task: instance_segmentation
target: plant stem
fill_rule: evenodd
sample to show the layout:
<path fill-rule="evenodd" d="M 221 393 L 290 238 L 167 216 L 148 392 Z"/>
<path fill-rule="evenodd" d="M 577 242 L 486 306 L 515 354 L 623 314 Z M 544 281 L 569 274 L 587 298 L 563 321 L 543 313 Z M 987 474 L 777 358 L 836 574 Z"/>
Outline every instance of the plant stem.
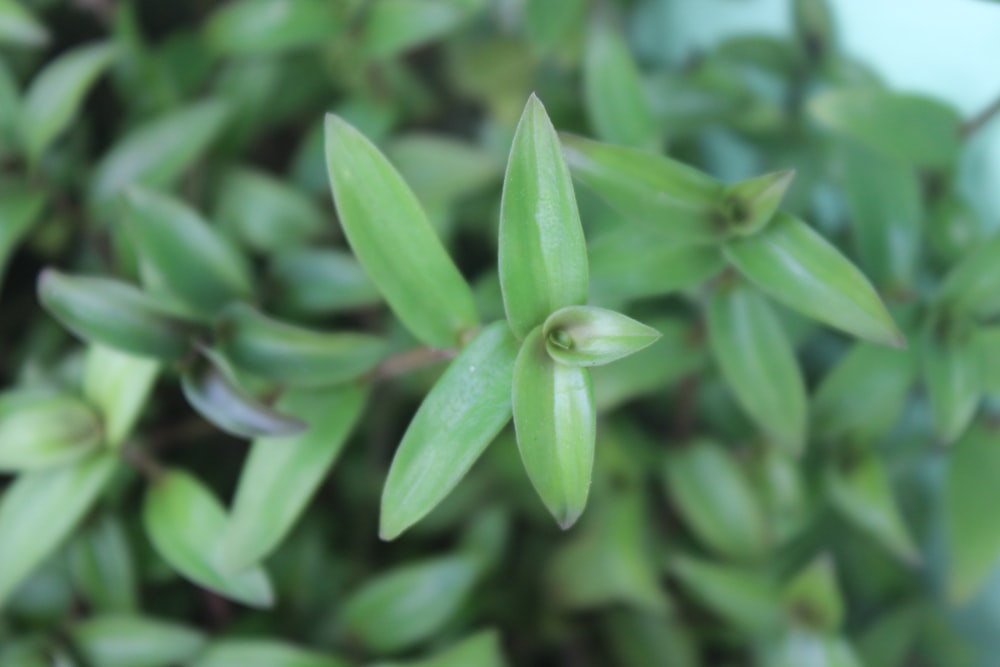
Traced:
<path fill-rule="evenodd" d="M 988 124 L 995 117 L 1000 113 L 1000 96 L 981 112 L 969 120 L 962 128 L 962 136 L 966 138 L 974 134 Z"/>
<path fill-rule="evenodd" d="M 163 468 L 159 461 L 149 453 L 132 443 L 127 443 L 122 450 L 122 455 L 125 460 L 152 482 L 162 476 L 163 472 Z"/>
<path fill-rule="evenodd" d="M 411 349 L 388 358 L 383 361 L 368 374 L 367 378 L 376 382 L 396 377 L 440 361 L 454 358 L 459 350 L 452 348 L 436 348 L 424 346 Z"/>

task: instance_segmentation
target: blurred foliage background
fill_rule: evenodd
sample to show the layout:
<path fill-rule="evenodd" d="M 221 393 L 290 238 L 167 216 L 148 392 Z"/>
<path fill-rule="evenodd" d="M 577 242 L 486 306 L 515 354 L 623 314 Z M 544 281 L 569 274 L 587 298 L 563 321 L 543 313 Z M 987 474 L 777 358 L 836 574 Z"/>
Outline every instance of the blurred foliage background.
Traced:
<path fill-rule="evenodd" d="M 72 492 L 86 483 L 54 473 L 15 497 L 16 466 L 0 467 L 0 665 L 156 666 L 491 665 L 992 667 L 1000 659 L 1000 440 L 1000 333 L 995 324 L 1000 287 L 1000 124 L 997 113 L 1000 4 L 976 0 L 631 0 L 176 0 L 0 0 L 0 386 L 0 454 L 28 427 L 38 433 L 53 413 L 70 420 L 76 403 L 17 426 L 19 392 L 58 386 L 100 405 L 100 377 L 117 377 L 112 393 L 125 460 L 84 504 Z M 742 408 L 748 387 L 732 387 L 714 359 L 703 306 L 715 275 L 678 278 L 673 254 L 624 224 L 619 213 L 579 183 L 576 192 L 590 249 L 592 303 L 629 312 L 665 334 L 657 346 L 595 374 L 600 431 L 591 500 L 581 522 L 565 534 L 554 525 L 525 478 L 509 426 L 448 499 L 400 540 L 378 540 L 379 497 L 392 454 L 417 406 L 443 368 L 440 362 L 375 384 L 330 472 L 267 564 L 274 604 L 261 610 L 254 590 L 177 572 L 141 512 L 151 465 L 185 470 L 228 507 L 240 476 L 247 445 L 210 426 L 184 402 L 173 371 L 81 345 L 39 306 L 35 280 L 44 266 L 146 282 L 122 228 L 128 211 L 123 194 L 136 184 L 171 193 L 198 211 L 251 260 L 259 305 L 292 323 L 384 333 L 396 353 L 413 346 L 346 247 L 330 197 L 323 148 L 323 113 L 334 111 L 378 144 L 413 188 L 475 294 L 483 321 L 504 318 L 494 259 L 503 170 L 523 103 L 533 91 L 542 99 L 557 129 L 670 155 L 729 183 L 783 168 L 797 171 L 783 206 L 838 246 L 872 281 L 910 342 L 905 352 L 863 344 L 776 305 L 781 327 L 795 346 L 809 403 L 808 448 L 797 457 L 774 445 L 774 433 Z M 222 526 L 227 518 L 210 502 L 172 509 L 183 525 Z"/>

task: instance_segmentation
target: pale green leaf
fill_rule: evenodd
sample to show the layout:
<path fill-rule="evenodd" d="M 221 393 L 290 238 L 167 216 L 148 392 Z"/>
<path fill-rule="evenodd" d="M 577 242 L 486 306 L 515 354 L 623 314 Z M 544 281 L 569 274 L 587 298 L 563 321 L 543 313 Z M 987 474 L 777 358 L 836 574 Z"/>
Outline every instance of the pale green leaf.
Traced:
<path fill-rule="evenodd" d="M 92 407 L 76 396 L 45 389 L 11 389 L 0 394 L 0 471 L 18 471 L 44 468 L 67 463 L 84 456 L 103 443 L 102 422 Z"/>
<path fill-rule="evenodd" d="M 45 26 L 40 22 L 25 8 L 20 0 L 0 0 L 0 44 L 9 44 L 32 47 L 38 47 L 46 45 L 50 39 L 49 33 Z"/>
<path fill-rule="evenodd" d="M 91 608 L 99 611 L 128 612 L 136 610 L 138 594 L 135 561 L 126 532 L 120 519 L 107 512 L 87 524 L 69 549 L 69 561 L 75 587 Z"/>
<path fill-rule="evenodd" d="M 369 58 L 386 59 L 441 37 L 453 30 L 487 4 L 482 0 L 382 0 L 374 5 L 366 16 L 361 43 L 362 52 Z"/>
<path fill-rule="evenodd" d="M 136 357 L 99 345 L 93 345 L 88 348 L 84 369 L 83 392 L 86 397 L 101 413 L 103 420 L 105 445 L 118 449 L 126 440 L 143 410 L 161 368 L 160 364 L 153 360 Z"/>
<path fill-rule="evenodd" d="M 295 645 L 271 639 L 221 639 L 211 642 L 206 650 L 190 663 L 190 667 L 349 667 L 347 661 L 332 655 L 299 647 Z"/>
<path fill-rule="evenodd" d="M 568 306 L 553 313 L 544 321 L 542 333 L 548 354 L 557 362 L 568 365 L 586 367 L 604 365 L 631 355 L 655 343 L 662 335 L 655 329 L 615 311 L 589 306 Z"/>
<path fill-rule="evenodd" d="M 205 642 L 203 635 L 194 629 L 174 623 L 149 617 L 126 615 L 98 615 L 74 624 L 69 628 L 69 636 L 76 649 L 91 667 L 168 667 L 179 662 L 186 662 L 201 650 Z"/>
<path fill-rule="evenodd" d="M 206 21 L 204 31 L 205 37 L 210 46 L 220 52 L 229 55 L 249 55 L 270 54 L 316 46 L 339 39 L 346 24 L 346 3 L 326 0 L 238 0 L 224 5 L 215 10 Z"/>
<path fill-rule="evenodd" d="M 930 326 L 924 334 L 920 351 L 924 383 L 929 396 L 937 434 L 945 444 L 954 442 L 971 423 L 983 393 L 983 378 L 984 366 L 981 347 L 975 345 L 972 338 L 957 331 L 939 332 Z"/>
<path fill-rule="evenodd" d="M 814 629 L 830 632 L 836 632 L 843 623 L 845 612 L 845 604 L 838 583 L 832 558 L 824 554 L 815 559 L 800 571 L 785 585 L 782 596 L 790 614 L 807 624 Z"/>

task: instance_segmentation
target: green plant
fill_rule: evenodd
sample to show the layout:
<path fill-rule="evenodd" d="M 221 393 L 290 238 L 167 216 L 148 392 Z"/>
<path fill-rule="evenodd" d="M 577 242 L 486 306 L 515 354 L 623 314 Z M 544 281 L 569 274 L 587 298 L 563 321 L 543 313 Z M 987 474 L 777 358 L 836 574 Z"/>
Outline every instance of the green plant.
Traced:
<path fill-rule="evenodd" d="M 1000 535 L 983 511 L 995 498 L 1000 243 L 955 185 L 958 158 L 995 111 L 965 123 L 942 101 L 887 90 L 862 64 L 839 52 L 830 10 L 819 0 L 795 1 L 792 37 L 732 37 L 687 68 L 640 66 L 618 20 L 656 4 L 529 1 L 509 5 L 475 0 L 239 0 L 207 9 L 184 5 L 176 26 L 143 2 L 92 5 L 100 41 L 68 46 L 58 25 L 84 11 L 58 2 L 37 3 L 50 22 L 13 0 L 0 0 L 0 96 L 0 271 L 13 258 L 0 335 L 11 347 L 0 404 L 0 664 L 100 667 L 409 665 L 427 667 L 557 664 L 667 665 L 973 665 L 972 650 L 990 651 L 949 610 L 983 590 L 1000 561 Z M 711 141 L 721 142 L 726 163 L 749 155 L 752 166 L 734 176 L 711 157 Z M 54 58 L 39 51 L 50 39 L 60 45 Z"/>

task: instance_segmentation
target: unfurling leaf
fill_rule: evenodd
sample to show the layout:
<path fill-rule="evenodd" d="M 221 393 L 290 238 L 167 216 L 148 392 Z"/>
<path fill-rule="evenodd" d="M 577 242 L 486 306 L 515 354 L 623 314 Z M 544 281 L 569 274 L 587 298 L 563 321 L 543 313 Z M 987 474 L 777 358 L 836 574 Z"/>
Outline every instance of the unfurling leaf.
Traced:
<path fill-rule="evenodd" d="M 383 539 L 392 540 L 428 513 L 455 487 L 511 417 L 511 392 L 514 363 L 518 350 L 517 343 L 505 322 L 497 322 L 483 329 L 452 362 L 425 399 L 410 424 L 395 454 L 383 491 L 381 505 L 380 534 Z"/>
<path fill-rule="evenodd" d="M 553 313 L 544 321 L 542 332 L 548 354 L 556 361 L 565 365 L 585 367 L 603 365 L 633 354 L 655 343 L 662 336 L 655 329 L 614 311 L 588 306 L 568 306 Z"/>
<path fill-rule="evenodd" d="M 101 444 L 103 439 L 102 425 L 99 417 L 91 407 L 81 399 L 71 395 L 43 389 L 22 389 L 0 393 L 0 471 L 16 471 L 43 468 L 66 463 L 83 456 Z"/>
<path fill-rule="evenodd" d="M 553 312 L 565 306 L 584 304 L 587 300 L 588 280 L 587 252 L 571 178 L 558 138 L 541 102 L 533 94 L 527 102 L 514 137 L 504 182 L 500 216 L 498 262 L 505 309 L 511 330 L 521 340 Z"/>
<path fill-rule="evenodd" d="M 794 169 L 767 174 L 749 179 L 727 186 L 724 191 L 722 208 L 727 220 L 727 224 L 734 235 L 741 236 L 751 236 L 762 230 L 771 222 L 778 210 L 779 206 L 795 175 Z"/>
<path fill-rule="evenodd" d="M 596 411 L 589 369 L 558 363 L 549 356 L 541 326 L 537 326 L 523 342 L 514 367 L 513 414 L 518 446 L 526 471 L 540 497 L 563 530 L 573 525 L 584 509 L 590 486 L 596 435 Z"/>

